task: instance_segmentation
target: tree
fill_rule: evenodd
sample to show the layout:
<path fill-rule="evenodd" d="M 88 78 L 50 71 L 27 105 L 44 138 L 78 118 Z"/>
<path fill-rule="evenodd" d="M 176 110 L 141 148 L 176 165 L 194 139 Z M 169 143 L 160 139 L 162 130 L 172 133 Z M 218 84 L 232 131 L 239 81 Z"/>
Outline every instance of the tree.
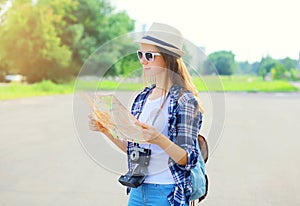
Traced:
<path fill-rule="evenodd" d="M 127 56 L 122 59 L 117 66 L 119 72 L 117 72 L 123 76 L 128 77 L 133 77 L 140 76 L 142 72 L 141 65 L 137 58 L 136 54 L 135 53 Z"/>
<path fill-rule="evenodd" d="M 251 64 L 247 61 L 243 61 L 245 62 L 237 62 L 237 73 L 240 74 L 250 74 L 251 72 Z"/>
<path fill-rule="evenodd" d="M 280 63 L 276 63 L 271 69 L 271 75 L 272 79 L 277 79 L 275 80 L 279 79 L 284 78 L 285 72 L 286 72 L 286 68 L 281 64 Z"/>
<path fill-rule="evenodd" d="M 262 59 L 259 65 L 259 73 L 265 80 L 266 75 L 269 74 L 271 75 L 272 79 L 293 79 L 294 77 L 294 70 L 297 64 L 297 61 L 292 59 L 288 57 L 285 58 L 280 60 L 276 60 L 269 56 L 263 58 Z"/>
<path fill-rule="evenodd" d="M 117 37 L 127 33 L 134 29 L 134 21 L 124 12 L 115 12 L 113 7 L 105 0 L 78 0 L 78 6 L 70 11 L 69 16 L 65 16 L 64 20 L 67 24 L 67 26 L 62 25 L 58 25 L 60 36 L 65 45 L 71 48 L 73 52 L 72 59 L 72 68 L 76 68 L 76 73 L 93 52 L 94 52 L 102 45 Z M 99 73 L 97 69 L 112 65 L 107 74 L 106 75 L 118 75 L 118 70 L 114 64 L 114 57 L 120 55 L 120 51 L 124 49 L 124 47 L 129 46 L 124 42 L 119 42 L 119 44 L 115 44 L 98 58 L 94 58 L 95 64 L 99 64 L 90 70 L 91 74 Z"/>
<path fill-rule="evenodd" d="M 71 57 L 71 50 L 66 46 L 62 44 L 55 28 L 54 23 L 60 20 L 60 16 L 55 14 L 51 8 L 41 5 L 33 5 L 31 1 L 27 0 L 28 1 L 14 0 L 12 6 L 5 14 L 4 20 L 0 26 L 0 48 L 3 62 L 11 68 L 16 70 L 17 72 L 26 76 L 28 82 L 36 82 L 45 79 L 53 79 L 53 76 L 62 74 L 69 64 Z"/>
<path fill-rule="evenodd" d="M 258 75 L 259 73 L 259 62 L 255 61 L 257 62 L 252 63 L 251 66 L 251 70 L 253 74 Z"/>
<path fill-rule="evenodd" d="M 265 57 L 263 57 L 260 62 L 258 69 L 259 69 L 259 75 L 263 77 L 264 80 L 265 78 L 266 77 L 269 72 L 270 74 L 271 68 L 273 68 L 278 62 L 278 61 L 269 56 Z"/>
<path fill-rule="evenodd" d="M 134 23 L 125 12 L 116 13 L 107 0 L 68 0 L 64 1 L 56 0 L 39 0 L 34 3 L 30 0 L 16 0 L 12 2 L 12 7 L 5 14 L 0 22 L 0 68 L 7 64 L 11 71 L 13 70 L 26 76 L 29 82 L 36 82 L 45 79 L 49 79 L 56 82 L 67 79 L 77 74 L 80 68 L 89 56 L 98 48 L 105 43 L 119 35 L 126 33 L 134 29 Z M 103 57 L 97 59 L 98 63 L 108 65 L 113 64 L 112 58 L 120 53 L 124 46 L 123 43 L 110 48 Z M 114 65 L 110 71 L 112 76 L 117 73 Z"/>
<path fill-rule="evenodd" d="M 218 52 L 211 53 L 208 57 L 204 64 L 204 68 L 205 74 L 212 74 L 216 72 L 221 75 L 232 75 L 234 72 L 236 68 L 236 63 L 234 57 L 235 55 L 230 51 L 216 51 Z"/>
<path fill-rule="evenodd" d="M 285 58 L 281 60 L 279 60 L 279 61 L 283 66 L 286 70 L 290 71 L 291 69 L 295 69 L 297 65 L 297 60 L 294 60 L 288 57 Z"/>
<path fill-rule="evenodd" d="M 259 62 L 250 63 L 247 61 L 243 61 L 245 62 L 237 62 L 237 69 L 236 73 L 239 74 L 256 75 L 258 74 L 258 68 Z"/>

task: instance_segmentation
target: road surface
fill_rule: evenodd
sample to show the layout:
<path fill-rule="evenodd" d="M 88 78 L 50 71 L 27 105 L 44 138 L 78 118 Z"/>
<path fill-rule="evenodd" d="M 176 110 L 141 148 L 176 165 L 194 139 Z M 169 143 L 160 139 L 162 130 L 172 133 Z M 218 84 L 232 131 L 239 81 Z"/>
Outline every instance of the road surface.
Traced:
<path fill-rule="evenodd" d="M 127 197 L 124 189 L 117 181 L 120 174 L 126 171 L 125 155 L 119 152 L 108 143 L 101 135 L 86 130 L 86 135 L 79 137 L 82 133 L 78 129 L 73 119 L 73 95 L 57 95 L 53 96 L 27 98 L 15 100 L 0 101 L 0 206 L 9 206 L 62 206 L 69 205 L 76 206 L 115 205 L 126 206 Z M 207 109 L 205 120 L 202 131 L 208 138 L 211 149 L 211 155 L 207 165 L 209 180 L 209 194 L 207 198 L 201 205 L 214 206 L 218 205 L 227 206 L 263 206 L 300 205 L 300 187 L 299 183 L 300 171 L 300 133 L 300 93 L 285 93 L 241 93 L 211 94 L 205 93 L 200 94 Z M 213 133 L 211 124 L 215 124 L 222 134 L 218 139 L 209 139 L 209 134 Z M 134 94 L 126 92 L 120 92 L 121 98 L 125 101 Z M 87 128 L 86 123 L 87 119 L 83 118 L 79 121 L 83 125 L 82 129 Z M 219 99 L 222 105 L 214 105 L 212 99 Z"/>

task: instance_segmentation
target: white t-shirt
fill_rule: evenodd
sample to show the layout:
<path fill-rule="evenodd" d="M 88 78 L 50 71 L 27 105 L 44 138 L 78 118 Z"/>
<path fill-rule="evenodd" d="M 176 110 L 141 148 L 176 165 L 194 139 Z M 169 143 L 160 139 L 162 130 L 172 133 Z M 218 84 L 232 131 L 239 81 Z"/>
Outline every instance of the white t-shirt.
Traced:
<path fill-rule="evenodd" d="M 153 144 L 149 145 L 150 144 L 142 144 L 139 146 L 146 148 L 150 147 L 151 153 L 150 162 L 148 168 L 148 174 L 145 180 L 145 183 L 160 184 L 174 184 L 173 178 L 168 166 L 168 162 L 169 156 L 166 152 L 157 145 Z M 139 121 L 147 124 L 152 125 L 153 120 L 157 114 L 164 100 L 164 96 L 153 100 L 147 99 L 144 106 L 141 115 L 140 113 Z M 169 96 L 166 101 L 153 126 L 164 135 L 168 138 L 168 107 L 170 99 Z"/>

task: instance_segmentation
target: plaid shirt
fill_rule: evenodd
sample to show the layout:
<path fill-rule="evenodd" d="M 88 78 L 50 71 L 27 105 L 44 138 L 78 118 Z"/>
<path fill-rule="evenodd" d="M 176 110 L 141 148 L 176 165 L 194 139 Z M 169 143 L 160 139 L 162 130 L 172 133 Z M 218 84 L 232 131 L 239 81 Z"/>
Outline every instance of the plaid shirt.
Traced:
<path fill-rule="evenodd" d="M 180 166 L 169 157 L 168 165 L 173 177 L 175 184 L 175 188 L 168 196 L 169 203 L 173 206 L 183 206 L 187 204 L 192 191 L 190 175 L 190 170 L 195 167 L 199 153 L 196 147 L 196 139 L 202 123 L 202 115 L 198 108 L 198 104 L 194 96 L 191 92 L 187 91 L 183 93 L 178 102 L 178 97 L 181 87 L 177 86 L 173 86 L 170 90 L 170 102 L 168 106 L 168 137 L 173 142 L 186 150 L 187 154 L 187 164 L 184 166 Z M 137 119 L 142 111 L 144 103 L 145 103 L 149 95 L 155 87 L 155 85 L 147 87 L 140 93 L 136 97 L 131 109 L 131 112 Z M 128 158 L 128 166 L 131 171 L 134 165 L 130 161 L 129 155 L 131 154 L 133 148 L 136 143 L 128 142 L 127 152 Z"/>

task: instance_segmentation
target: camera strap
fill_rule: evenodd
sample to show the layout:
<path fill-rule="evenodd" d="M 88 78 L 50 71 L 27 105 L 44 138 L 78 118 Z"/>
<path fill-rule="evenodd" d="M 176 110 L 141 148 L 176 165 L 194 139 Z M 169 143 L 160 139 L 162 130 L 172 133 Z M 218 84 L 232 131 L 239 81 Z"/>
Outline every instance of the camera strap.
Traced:
<path fill-rule="evenodd" d="M 158 117 L 164 106 L 166 101 L 168 98 L 170 94 L 170 93 L 169 91 L 167 95 L 164 99 L 164 100 L 156 114 L 153 120 L 152 121 L 151 125 L 154 126 L 154 124 L 156 121 Z M 150 143 L 148 146 L 148 149 L 150 149 L 151 145 Z"/>
<path fill-rule="evenodd" d="M 164 106 L 166 101 L 168 98 L 170 94 L 170 92 L 168 92 L 168 93 L 160 107 L 153 120 L 151 124 L 153 126 L 157 119 L 160 113 Z"/>

